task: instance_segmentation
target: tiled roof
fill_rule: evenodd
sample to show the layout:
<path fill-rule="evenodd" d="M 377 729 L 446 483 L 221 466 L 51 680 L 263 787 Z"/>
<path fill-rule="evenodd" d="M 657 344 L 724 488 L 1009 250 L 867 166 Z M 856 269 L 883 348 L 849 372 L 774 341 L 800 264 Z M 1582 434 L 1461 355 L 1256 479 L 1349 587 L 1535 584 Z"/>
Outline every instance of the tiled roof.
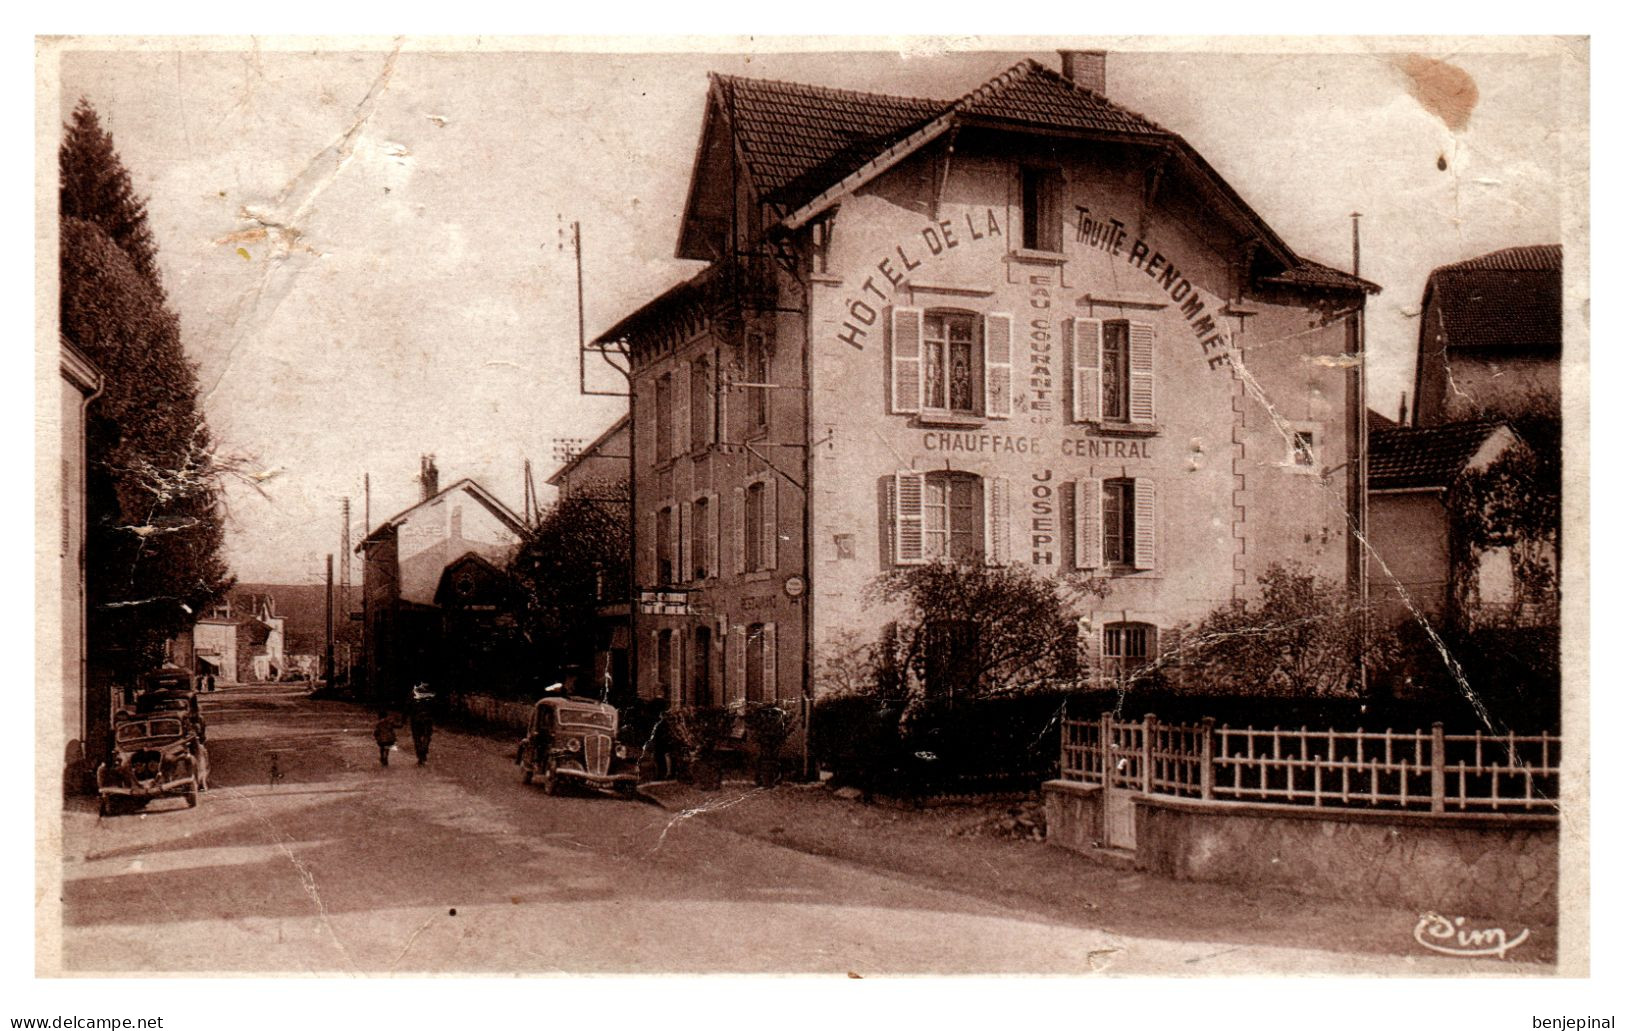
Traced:
<path fill-rule="evenodd" d="M 1388 429 L 1373 429 L 1369 436 L 1368 474 L 1371 490 L 1448 486 L 1500 424 L 1493 422 L 1464 422 L 1431 427 L 1399 427 Z"/>
<path fill-rule="evenodd" d="M 1307 259 L 1299 258 L 1297 266 L 1266 278 L 1270 281 L 1292 285 L 1337 287 L 1377 292 L 1381 289 L 1373 283 L 1351 274 Z"/>
<path fill-rule="evenodd" d="M 794 83 L 715 75 L 716 84 L 754 182 L 766 200 L 788 211 L 852 172 L 899 137 L 945 110 L 945 102 L 834 89 Z"/>
<path fill-rule="evenodd" d="M 1562 253 L 1559 245 L 1509 248 L 1433 270 L 1426 294 L 1441 313 L 1448 348 L 1496 348 L 1561 352 Z"/>
<path fill-rule="evenodd" d="M 1507 248 L 1474 258 L 1437 268 L 1435 274 L 1446 272 L 1495 270 L 1506 271 L 1533 270 L 1562 271 L 1562 245 L 1537 245 L 1533 246 Z"/>
<path fill-rule="evenodd" d="M 1009 122 L 1021 122 L 1050 127 L 1157 136 L 1170 135 L 1159 126 L 1140 115 L 1123 108 L 1028 58 L 990 80 L 955 103 L 959 114 L 970 117 L 987 117 Z"/>

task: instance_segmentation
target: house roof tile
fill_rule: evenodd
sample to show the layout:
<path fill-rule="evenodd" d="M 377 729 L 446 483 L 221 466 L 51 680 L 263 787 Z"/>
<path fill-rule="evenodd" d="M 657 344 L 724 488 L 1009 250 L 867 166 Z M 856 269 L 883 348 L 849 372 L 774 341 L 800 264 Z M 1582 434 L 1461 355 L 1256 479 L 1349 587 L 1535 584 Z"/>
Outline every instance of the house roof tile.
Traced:
<path fill-rule="evenodd" d="M 1371 430 L 1370 437 L 1368 474 L 1372 491 L 1412 488 L 1445 487 L 1452 483 L 1501 423 L 1485 421 L 1458 423 L 1427 427 L 1399 427 Z"/>
<path fill-rule="evenodd" d="M 1433 270 L 1424 296 L 1439 309 L 1448 348 L 1490 348 L 1560 352 L 1562 332 L 1562 248 L 1558 245 L 1509 248 Z"/>

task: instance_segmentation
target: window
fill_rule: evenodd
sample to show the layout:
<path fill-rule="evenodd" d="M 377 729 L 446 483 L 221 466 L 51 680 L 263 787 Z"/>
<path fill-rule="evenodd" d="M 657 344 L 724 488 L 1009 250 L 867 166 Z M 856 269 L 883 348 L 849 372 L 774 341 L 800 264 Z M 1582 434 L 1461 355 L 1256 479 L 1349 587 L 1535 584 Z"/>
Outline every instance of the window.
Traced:
<path fill-rule="evenodd" d="M 656 382 L 656 461 L 665 461 L 673 457 L 673 428 L 672 377 L 669 373 L 659 376 Z"/>
<path fill-rule="evenodd" d="M 971 563 L 980 561 L 982 553 L 981 479 L 973 475 L 962 473 L 931 473 L 926 476 L 923 503 L 923 554 L 927 561 L 944 560 L 956 563 Z"/>
<path fill-rule="evenodd" d="M 700 626 L 695 629 L 694 637 L 695 641 L 692 704 L 696 706 L 710 706 L 715 704 L 712 694 L 710 669 L 711 661 L 711 632 L 708 626 Z"/>
<path fill-rule="evenodd" d="M 1310 470 L 1316 466 L 1314 431 L 1305 429 L 1291 430 L 1291 464 L 1296 468 Z"/>
<path fill-rule="evenodd" d="M 744 520 L 745 526 L 745 571 L 758 571 L 764 569 L 763 544 L 764 523 L 763 513 L 766 484 L 761 481 L 751 485 L 746 491 Z"/>
<path fill-rule="evenodd" d="M 1157 627 L 1144 623 L 1112 623 L 1102 629 L 1102 672 L 1107 685 L 1126 688 L 1152 671 L 1152 657 L 1157 653 L 1156 643 Z"/>
<path fill-rule="evenodd" d="M 894 474 L 887 487 L 893 560 L 897 564 L 921 564 L 934 561 L 1003 564 L 1009 561 L 1009 482 L 1003 478 L 982 478 L 970 473 L 941 471 L 928 473 L 905 471 Z"/>
<path fill-rule="evenodd" d="M 1103 329 L 1100 378 L 1101 388 L 1101 417 L 1108 421 L 1127 421 L 1129 409 L 1129 381 L 1128 324 L 1121 320 L 1105 322 Z"/>
<path fill-rule="evenodd" d="M 709 496 L 702 496 L 693 501 L 692 518 L 689 529 L 690 537 L 690 547 L 693 558 L 692 579 L 704 579 L 713 574 L 712 565 L 712 514 Z"/>
<path fill-rule="evenodd" d="M 973 620 L 938 620 L 925 627 L 924 669 L 926 690 L 930 695 L 949 698 L 973 692 L 979 680 L 978 623 Z"/>
<path fill-rule="evenodd" d="M 751 426 L 756 429 L 764 429 L 768 425 L 769 391 L 766 385 L 770 382 L 769 359 L 765 336 L 759 332 L 748 335 L 747 348 L 747 374 L 751 385 L 749 410 L 751 414 Z"/>
<path fill-rule="evenodd" d="M 690 440 L 692 447 L 702 448 L 712 443 L 712 436 L 710 366 L 707 360 L 699 359 L 690 366 L 690 392 L 689 396 Z"/>
<path fill-rule="evenodd" d="M 928 409 L 974 415 L 979 410 L 976 396 L 979 377 L 975 372 L 976 319 L 971 314 L 928 312 L 924 318 L 924 391 L 923 406 Z"/>
<path fill-rule="evenodd" d="M 1077 569 L 1146 570 L 1156 568 L 1156 494 L 1154 482 L 1146 477 L 1110 479 L 1079 479 L 1074 486 L 1074 543 Z"/>
<path fill-rule="evenodd" d="M 658 509 L 656 524 L 656 549 L 657 563 L 656 574 L 658 582 L 662 585 L 674 583 L 675 569 L 673 511 L 669 505 Z"/>
<path fill-rule="evenodd" d="M 1110 480 L 1103 483 L 1101 509 L 1102 513 L 1103 555 L 1106 563 L 1112 565 L 1133 565 L 1135 533 L 1134 512 L 1135 491 L 1133 480 Z"/>
<path fill-rule="evenodd" d="M 744 688 L 745 700 L 759 702 L 776 700 L 776 623 L 756 623 L 746 628 L 744 646 Z"/>
<path fill-rule="evenodd" d="M 657 671 L 659 696 L 669 699 L 673 699 L 674 675 L 674 635 L 671 629 L 657 631 Z"/>
<path fill-rule="evenodd" d="M 1125 320 L 1103 320 L 1076 318 L 1063 322 L 1064 344 L 1072 352 L 1072 405 L 1074 422 L 1098 422 L 1150 426 L 1155 424 L 1155 331 L 1150 324 Z"/>
<path fill-rule="evenodd" d="M 1021 246 L 1025 249 L 1058 252 L 1062 249 L 1061 202 L 1061 174 L 1055 169 L 1023 168 L 1021 172 L 1022 210 L 1023 217 Z"/>
<path fill-rule="evenodd" d="M 961 311 L 896 307 L 891 312 L 891 412 L 940 416 L 1011 418 L 1011 316 L 1003 313 L 980 314 Z"/>

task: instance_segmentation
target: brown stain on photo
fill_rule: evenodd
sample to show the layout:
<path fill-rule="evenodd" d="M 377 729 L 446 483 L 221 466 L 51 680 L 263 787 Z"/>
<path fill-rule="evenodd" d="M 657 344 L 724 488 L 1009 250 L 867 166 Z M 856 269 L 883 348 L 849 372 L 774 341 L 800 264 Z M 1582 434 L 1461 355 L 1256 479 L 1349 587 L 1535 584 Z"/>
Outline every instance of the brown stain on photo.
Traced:
<path fill-rule="evenodd" d="M 1451 131 L 1458 132 L 1465 128 L 1479 99 L 1479 92 L 1474 78 L 1463 69 L 1445 61 L 1416 54 L 1395 58 L 1394 64 L 1406 77 L 1408 91 L 1427 111 L 1441 119 Z"/>

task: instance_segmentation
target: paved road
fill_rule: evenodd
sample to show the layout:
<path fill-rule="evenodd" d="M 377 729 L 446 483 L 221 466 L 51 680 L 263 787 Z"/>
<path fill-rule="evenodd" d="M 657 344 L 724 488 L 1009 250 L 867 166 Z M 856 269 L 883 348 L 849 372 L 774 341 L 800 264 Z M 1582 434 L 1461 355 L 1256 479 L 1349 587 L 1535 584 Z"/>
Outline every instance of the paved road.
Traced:
<path fill-rule="evenodd" d="M 92 803 L 74 804 L 64 819 L 62 959 L 65 972 L 293 972 L 356 973 L 741 972 L 864 973 L 970 972 L 1192 974 L 1272 972 L 1462 974 L 1460 963 L 1203 941 L 1142 938 L 1057 920 L 913 879 L 773 845 L 636 801 L 605 796 L 548 798 L 536 786 L 521 786 L 509 743 L 439 730 L 428 767 L 414 766 L 405 736 L 395 765 L 380 769 L 370 732 L 373 715 L 358 706 L 312 701 L 290 689 L 239 687 L 206 696 L 214 785 L 195 810 L 180 800 L 157 803 L 141 814 L 98 819 Z"/>

